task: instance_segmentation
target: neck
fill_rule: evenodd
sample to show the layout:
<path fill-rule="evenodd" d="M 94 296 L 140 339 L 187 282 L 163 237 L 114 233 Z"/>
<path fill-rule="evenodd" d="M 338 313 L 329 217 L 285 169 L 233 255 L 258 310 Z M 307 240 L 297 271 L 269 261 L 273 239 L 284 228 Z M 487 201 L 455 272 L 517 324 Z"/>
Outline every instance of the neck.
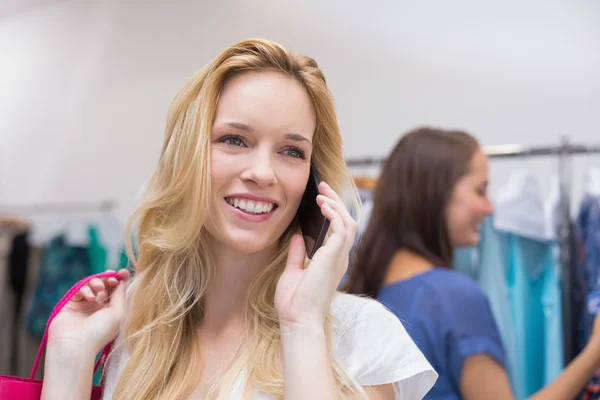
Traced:
<path fill-rule="evenodd" d="M 255 278 L 273 257 L 277 249 L 276 244 L 270 248 L 254 253 L 246 253 L 222 246 L 210 246 L 212 250 L 212 256 L 215 266 L 215 275 L 205 296 L 204 303 L 204 314 L 202 326 L 211 330 L 223 330 L 232 325 L 245 324 L 245 313 L 249 286 Z"/>
<path fill-rule="evenodd" d="M 407 249 L 400 249 L 395 254 L 390 263 L 384 279 L 384 284 L 388 284 L 407 279 L 433 268 L 435 267 L 428 259 L 414 252 Z"/>

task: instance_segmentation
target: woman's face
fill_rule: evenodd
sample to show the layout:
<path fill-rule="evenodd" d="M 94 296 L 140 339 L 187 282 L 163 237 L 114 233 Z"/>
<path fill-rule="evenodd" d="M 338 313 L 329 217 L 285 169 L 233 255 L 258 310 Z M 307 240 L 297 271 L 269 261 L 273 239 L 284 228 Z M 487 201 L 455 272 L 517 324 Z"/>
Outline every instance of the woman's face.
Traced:
<path fill-rule="evenodd" d="M 470 163 L 468 172 L 458 181 L 453 190 L 447 209 L 448 225 L 451 243 L 453 247 L 473 246 L 478 242 L 480 225 L 485 216 L 493 213 L 493 207 L 487 195 L 488 177 L 488 164 L 487 157 L 479 151 L 473 155 Z"/>
<path fill-rule="evenodd" d="M 315 130 L 316 119 L 312 104 L 304 89 L 295 79 L 278 72 L 250 72 L 235 76 L 226 82 L 218 102 L 211 140 L 211 204 L 206 228 L 210 235 L 226 248 L 246 253 L 254 253 L 276 245 L 278 240 L 294 218 L 309 177 L 313 135 Z"/>

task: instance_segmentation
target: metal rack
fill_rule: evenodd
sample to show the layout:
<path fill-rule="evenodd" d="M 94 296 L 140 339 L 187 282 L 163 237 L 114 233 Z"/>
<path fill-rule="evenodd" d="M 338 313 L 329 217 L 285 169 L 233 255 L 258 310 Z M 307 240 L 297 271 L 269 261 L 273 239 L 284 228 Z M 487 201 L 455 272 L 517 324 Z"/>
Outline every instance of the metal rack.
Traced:
<path fill-rule="evenodd" d="M 111 200 L 102 200 L 104 201 L 88 202 L 54 202 L 25 204 L 0 204 L 0 214 L 6 214 L 10 215 L 19 214 L 26 214 L 30 215 L 37 214 L 68 214 L 86 212 L 96 212 L 94 211 L 106 212 L 114 210 L 116 203 Z"/>
<path fill-rule="evenodd" d="M 559 249 L 559 259 L 561 276 L 562 296 L 564 355 L 565 365 L 576 356 L 573 331 L 571 325 L 572 317 L 572 306 L 571 294 L 569 290 L 572 284 L 570 271 L 572 267 L 571 240 L 573 234 L 570 210 L 571 210 L 571 157 L 575 155 L 600 153 L 600 144 L 588 145 L 570 143 L 568 137 L 562 137 L 560 145 L 538 146 L 532 146 L 512 144 L 506 145 L 482 146 L 484 153 L 493 159 L 508 158 L 525 158 L 543 156 L 558 156 L 558 175 L 560 190 L 560 198 L 559 202 L 560 216 L 557 238 Z M 349 167 L 359 166 L 376 166 L 381 165 L 385 162 L 385 158 L 379 157 L 363 157 L 361 158 L 352 158 L 345 161 Z"/>

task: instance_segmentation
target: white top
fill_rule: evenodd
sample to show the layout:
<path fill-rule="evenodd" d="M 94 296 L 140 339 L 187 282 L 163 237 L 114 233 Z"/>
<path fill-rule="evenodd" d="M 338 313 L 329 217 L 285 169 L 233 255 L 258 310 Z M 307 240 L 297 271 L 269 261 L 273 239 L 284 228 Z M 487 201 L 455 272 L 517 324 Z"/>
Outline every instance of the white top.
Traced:
<path fill-rule="evenodd" d="M 507 184 L 498 191 L 494 203 L 494 226 L 496 230 L 512 233 L 535 240 L 543 241 L 547 240 L 546 221 L 544 213 L 544 203 L 541 195 L 538 181 L 532 173 L 526 170 L 521 170 L 512 174 Z"/>
<path fill-rule="evenodd" d="M 549 241 L 558 239 L 558 235 L 560 224 L 561 215 L 560 202 L 560 184 L 557 176 L 553 176 L 549 195 L 544 202 L 544 212 L 546 224 L 546 235 Z"/>
<path fill-rule="evenodd" d="M 585 174 L 585 194 L 596 196 L 600 196 L 600 168 L 593 166 L 588 168 Z"/>
<path fill-rule="evenodd" d="M 333 331 L 333 346 L 335 356 L 344 366 L 349 374 L 362 386 L 367 386 L 394 383 L 396 391 L 396 399 L 409 400 L 420 400 L 432 387 L 438 376 L 421 352 L 409 336 L 399 319 L 377 301 L 348 294 L 338 294 L 332 302 L 331 313 L 340 324 L 335 324 Z M 113 354 L 112 362 L 108 364 L 103 400 L 111 400 L 117 381 L 117 377 L 123 369 L 129 356 L 123 349 L 120 354 Z M 242 373 L 233 387 L 229 398 L 234 400 L 242 399 L 244 384 Z M 271 400 L 271 396 L 256 392 L 252 396 L 252 400 Z"/>

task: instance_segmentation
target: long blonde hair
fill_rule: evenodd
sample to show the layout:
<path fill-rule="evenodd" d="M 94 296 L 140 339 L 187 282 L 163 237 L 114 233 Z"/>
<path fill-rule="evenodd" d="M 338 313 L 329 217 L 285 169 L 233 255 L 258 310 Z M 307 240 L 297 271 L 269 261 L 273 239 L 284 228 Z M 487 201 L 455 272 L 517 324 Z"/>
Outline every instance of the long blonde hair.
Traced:
<path fill-rule="evenodd" d="M 307 92 L 316 113 L 316 126 L 313 141 L 312 165 L 322 178 L 347 200 L 347 206 L 357 212 L 360 206 L 357 191 L 342 155 L 342 141 L 337 122 L 334 104 L 323 74 L 314 60 L 305 56 L 293 54 L 274 42 L 263 40 L 247 40 L 228 48 L 193 76 L 177 94 L 169 110 L 164 143 L 158 164 L 150 178 L 143 202 L 129 220 L 127 238 L 131 237 L 132 225 L 137 225 L 138 247 L 136 260 L 128 242 L 128 253 L 135 267 L 136 275 L 130 289 L 130 311 L 124 330 L 124 344 L 130 356 L 118 381 L 114 396 L 115 400 L 186 399 L 196 387 L 202 374 L 200 360 L 200 346 L 196 330 L 203 316 L 203 299 L 214 275 L 214 267 L 207 247 L 205 226 L 210 202 L 210 136 L 219 97 L 225 82 L 232 76 L 246 72 L 278 71 L 296 79 Z M 251 390 L 259 390 L 279 398 L 283 398 L 283 373 L 278 315 L 274 307 L 275 288 L 285 265 L 290 238 L 299 228 L 295 220 L 282 237 L 279 252 L 250 285 L 246 314 L 248 336 L 242 352 L 213 388 L 213 393 L 226 394 L 242 370 L 246 368 L 246 395 Z M 342 393 L 365 394 L 333 355 L 331 346 L 332 318 L 328 316 L 325 328 L 328 337 L 331 364 Z"/>

